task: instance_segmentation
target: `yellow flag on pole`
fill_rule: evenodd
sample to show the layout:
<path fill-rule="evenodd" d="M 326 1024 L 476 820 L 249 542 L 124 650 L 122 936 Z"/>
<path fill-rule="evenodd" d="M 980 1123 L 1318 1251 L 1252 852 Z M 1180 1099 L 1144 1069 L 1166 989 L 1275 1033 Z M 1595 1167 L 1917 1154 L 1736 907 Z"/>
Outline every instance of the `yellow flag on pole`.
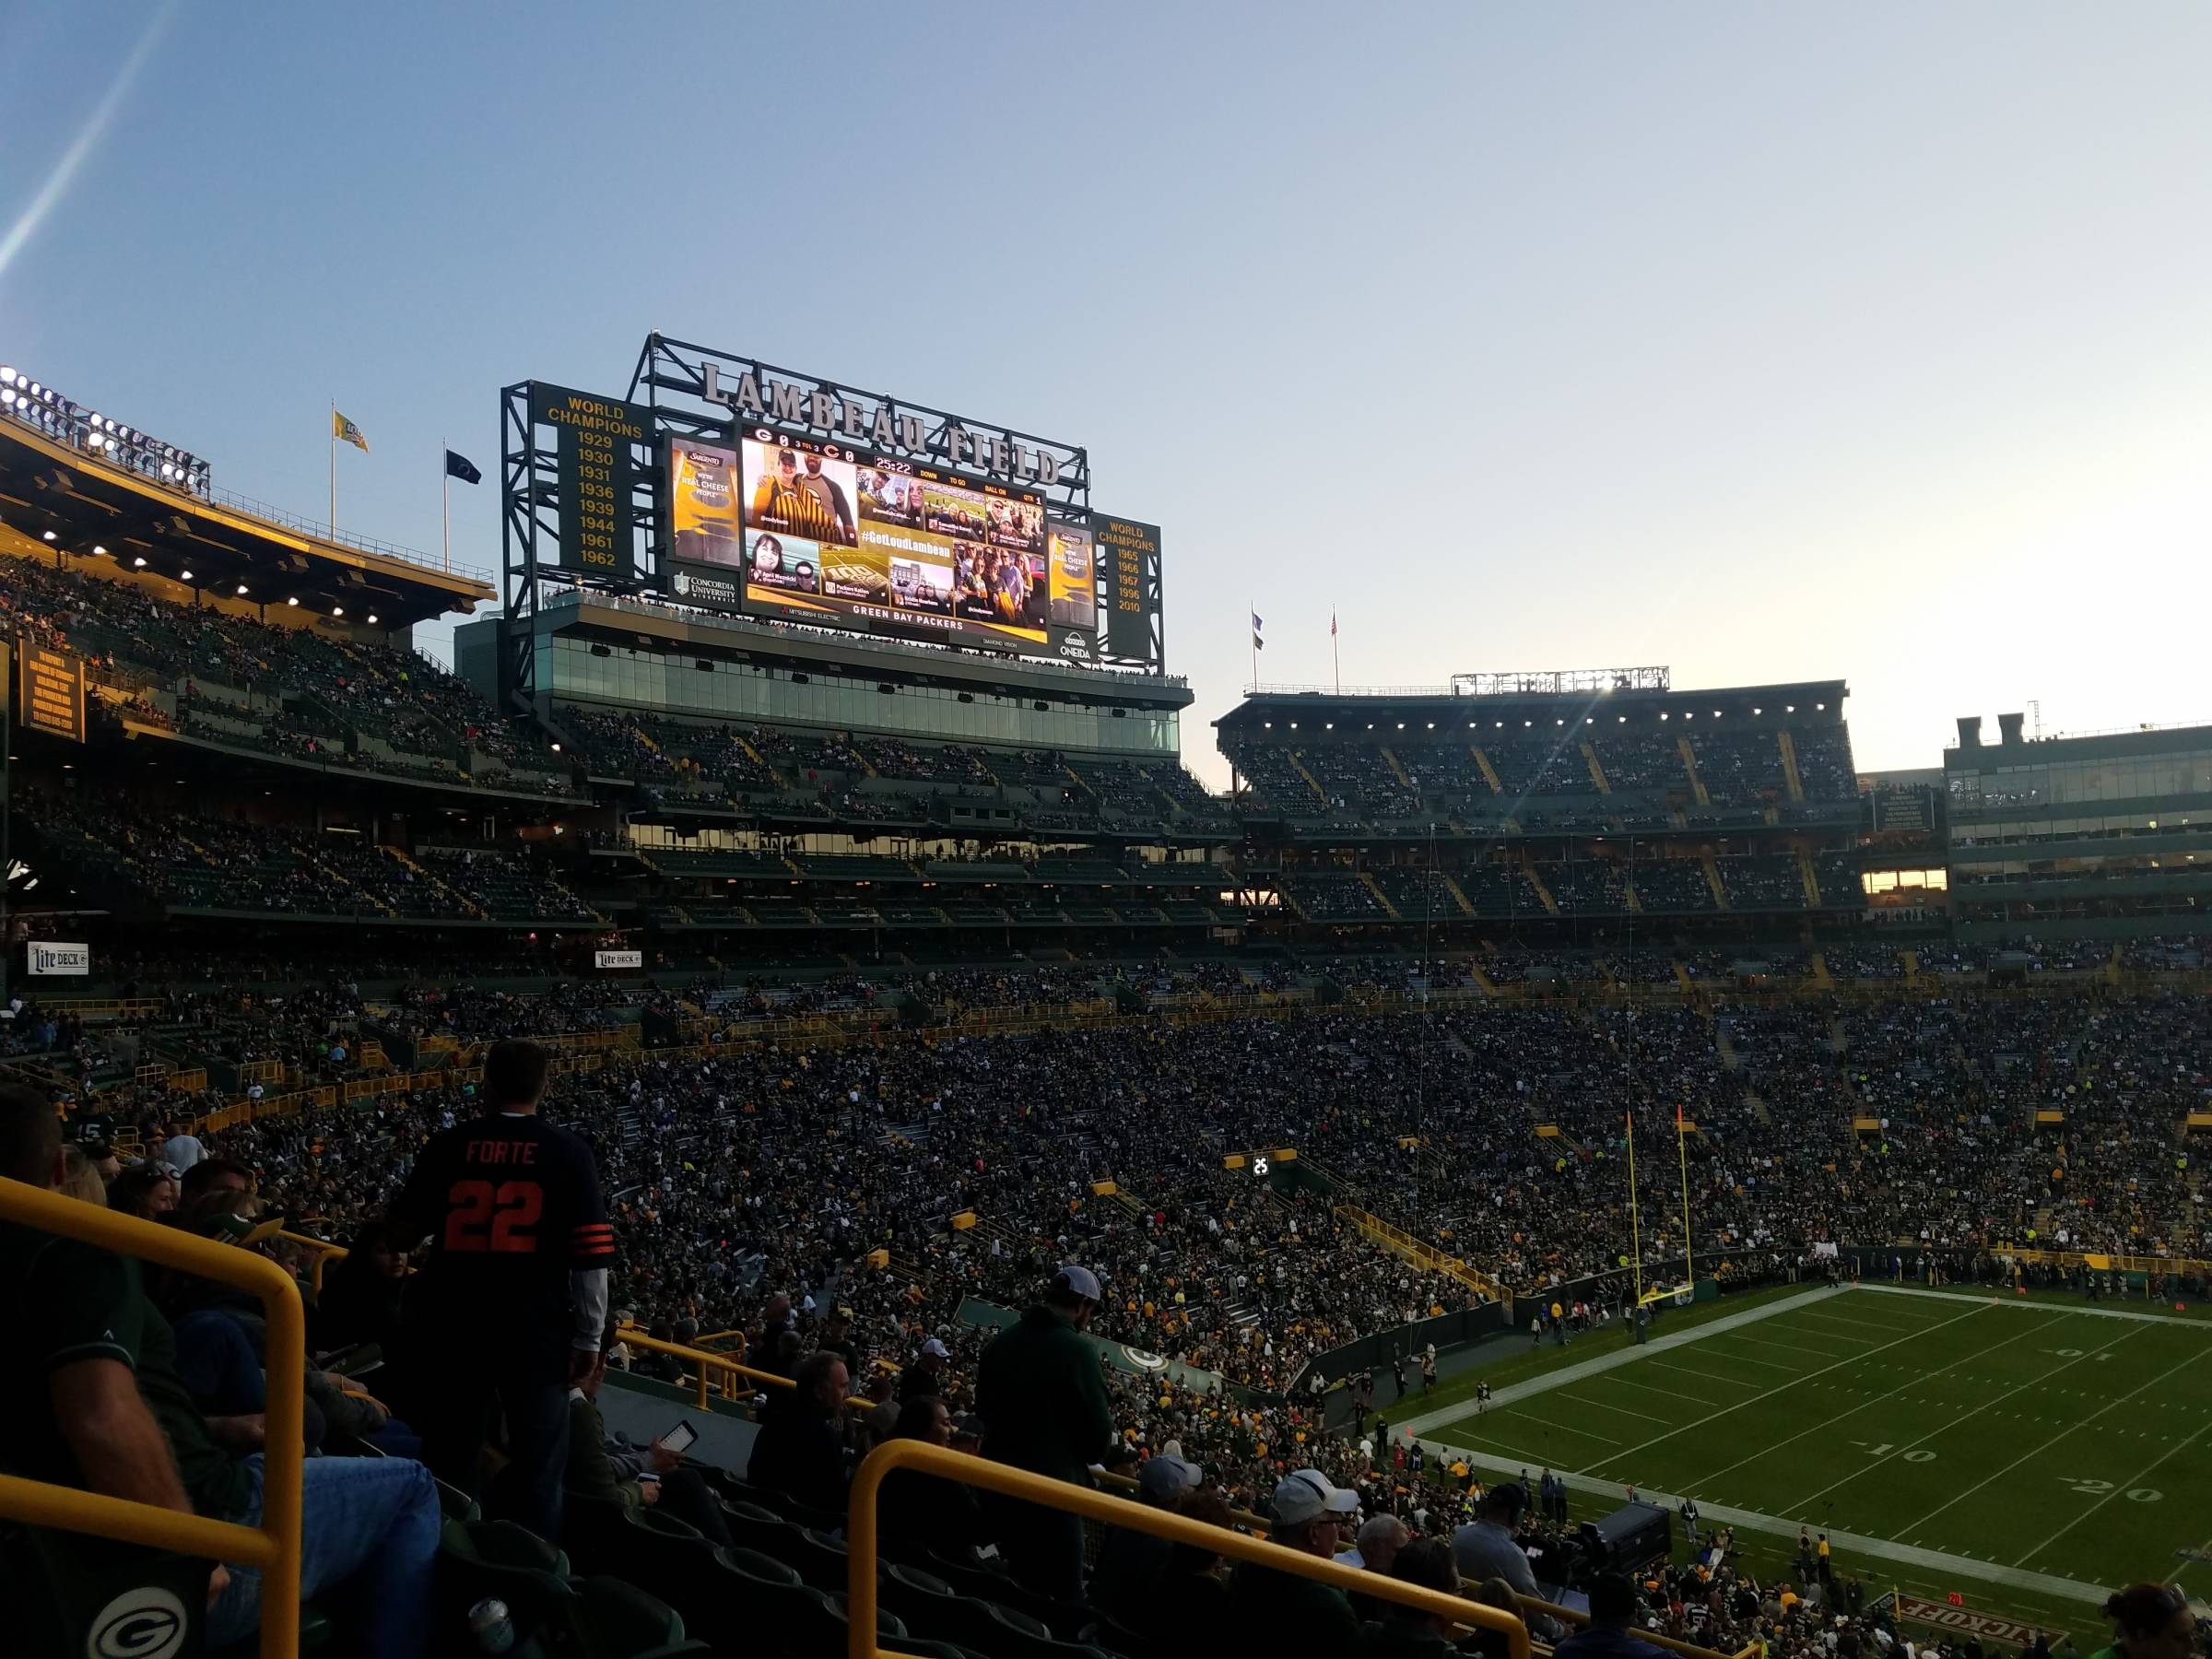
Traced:
<path fill-rule="evenodd" d="M 346 441 L 354 445 L 365 453 L 369 453 L 370 447 L 363 434 L 352 420 L 334 409 L 332 417 L 332 435 L 335 440 Z"/>

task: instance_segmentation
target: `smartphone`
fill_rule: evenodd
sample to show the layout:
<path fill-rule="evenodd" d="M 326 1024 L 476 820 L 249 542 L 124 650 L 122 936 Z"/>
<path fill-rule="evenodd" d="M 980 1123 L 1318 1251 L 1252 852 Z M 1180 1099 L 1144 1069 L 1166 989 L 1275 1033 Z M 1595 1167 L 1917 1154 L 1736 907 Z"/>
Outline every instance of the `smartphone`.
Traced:
<path fill-rule="evenodd" d="M 668 1451 L 679 1454 L 685 1453 L 697 1439 L 696 1431 L 688 1421 L 679 1420 L 672 1429 L 663 1433 L 659 1438 L 659 1444 Z"/>

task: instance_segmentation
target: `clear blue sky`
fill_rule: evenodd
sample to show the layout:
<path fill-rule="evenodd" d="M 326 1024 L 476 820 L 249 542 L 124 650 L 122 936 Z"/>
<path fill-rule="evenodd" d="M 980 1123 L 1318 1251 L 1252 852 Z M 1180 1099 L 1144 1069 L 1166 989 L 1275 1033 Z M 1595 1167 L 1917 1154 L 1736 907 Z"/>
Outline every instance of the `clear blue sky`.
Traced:
<path fill-rule="evenodd" d="M 339 518 L 347 528 L 435 549 L 441 437 L 487 466 L 488 485 L 454 495 L 456 557 L 496 563 L 496 388 L 530 376 L 618 392 L 651 327 L 1088 445 L 1100 506 L 1164 525 L 1170 666 L 1196 684 L 1185 753 L 1218 780 L 1208 728 L 1247 677 L 1247 602 L 1267 618 L 1266 681 L 1325 682 L 1334 608 L 1347 685 L 1440 683 L 1456 670 L 1671 663 L 1681 686 L 1843 675 L 1862 766 L 1933 765 L 1957 713 L 2041 705 L 2047 730 L 2212 717 L 2203 665 L 2212 570 L 2212 6 L 2192 5 L 1508 6 L 230 6 L 179 4 L 112 97 L 163 7 L 0 9 L 0 357 L 213 460 L 219 483 L 320 518 L 330 399 L 361 424 L 374 453 L 340 454 Z"/>

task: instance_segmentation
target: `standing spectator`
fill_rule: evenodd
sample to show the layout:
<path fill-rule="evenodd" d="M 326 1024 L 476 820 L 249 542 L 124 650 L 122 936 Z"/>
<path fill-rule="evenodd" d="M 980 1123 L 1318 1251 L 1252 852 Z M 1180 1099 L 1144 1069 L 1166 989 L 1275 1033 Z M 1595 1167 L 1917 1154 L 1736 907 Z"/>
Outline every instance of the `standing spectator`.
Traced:
<path fill-rule="evenodd" d="M 1361 1633 L 1359 1620 L 1345 1591 L 1300 1575 L 1247 1563 L 1240 1563 L 1232 1576 L 1231 1590 L 1245 1649 L 1253 1653 L 1287 1653 L 1307 1652 L 1334 1655 L 1353 1652 Z M 1342 1533 L 1359 1509 L 1357 1493 L 1333 1486 L 1318 1470 L 1303 1469 L 1288 1476 L 1277 1487 L 1273 1497 L 1270 1537 L 1275 1543 L 1326 1561 L 1334 1559 Z"/>
<path fill-rule="evenodd" d="M 925 1340 L 918 1356 L 902 1372 L 899 1381 L 897 1398 L 901 1405 L 915 1397 L 942 1394 L 942 1376 L 951 1356 L 945 1343 L 934 1335 Z"/>
<path fill-rule="evenodd" d="M 991 1459 L 1054 1479 L 1088 1487 L 1090 1465 L 1119 1446 L 1097 1351 L 1084 1337 L 1103 1289 L 1091 1271 L 1072 1264 L 1060 1267 L 1039 1302 L 985 1348 L 978 1367 L 977 1405 L 987 1428 L 983 1453 Z M 1070 1602 L 1080 1601 L 1083 1535 L 1079 1516 L 1068 1512 L 1003 1500 L 994 1505 L 1000 1544 L 1014 1574 L 1037 1593 Z"/>
<path fill-rule="evenodd" d="M 846 1481 L 842 1448 L 835 1423 L 849 1389 L 849 1375 L 841 1358 L 819 1350 L 806 1357 L 797 1367 L 795 1390 L 776 1389 L 752 1448 L 746 1477 L 750 1483 L 779 1492 L 815 1511 L 842 1516 L 846 1502 Z"/>
<path fill-rule="evenodd" d="M 422 1412 L 425 1460 L 442 1479 L 474 1491 L 490 1409 L 496 1402 L 505 1418 L 514 1507 L 540 1535 L 558 1539 L 569 1428 L 568 1390 L 597 1370 L 608 1304 L 607 1270 L 614 1246 L 593 1152 L 580 1135 L 538 1118 L 548 1070 L 548 1053 L 535 1042 L 512 1039 L 494 1044 L 484 1064 L 488 1114 L 435 1134 L 420 1151 L 394 1214 L 405 1234 L 431 1240 L 428 1259 L 409 1292 L 412 1359 L 425 1378 Z"/>
<path fill-rule="evenodd" d="M 859 1348 L 851 1339 L 851 1329 L 853 1313 L 850 1306 L 833 1306 L 824 1319 L 820 1339 L 816 1346 L 819 1350 L 837 1354 L 845 1363 L 850 1377 L 859 1377 L 862 1372 Z"/>
<path fill-rule="evenodd" d="M 1514 1526 L 1528 1503 L 1527 1488 L 1516 1483 L 1501 1481 L 1490 1488 L 1484 1499 L 1478 1519 L 1458 1528 L 1452 1540 L 1454 1561 L 1463 1578 L 1471 1580 L 1503 1579 L 1520 1594 L 1535 1597 L 1539 1593 L 1529 1559 L 1514 1537 Z"/>
<path fill-rule="evenodd" d="M 163 1140 L 159 1149 L 159 1160 L 181 1174 L 190 1170 L 208 1157 L 204 1144 L 181 1121 L 170 1120 L 163 1124 Z"/>

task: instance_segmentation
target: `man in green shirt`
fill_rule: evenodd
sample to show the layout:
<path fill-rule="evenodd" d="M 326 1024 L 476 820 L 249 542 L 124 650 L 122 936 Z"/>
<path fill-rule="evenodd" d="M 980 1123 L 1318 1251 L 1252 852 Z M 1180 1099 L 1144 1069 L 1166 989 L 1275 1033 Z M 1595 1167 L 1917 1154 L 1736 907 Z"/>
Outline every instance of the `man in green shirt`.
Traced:
<path fill-rule="evenodd" d="M 1103 1294 L 1097 1276 L 1077 1265 L 1060 1267 L 1042 1298 L 985 1347 L 978 1366 L 978 1407 L 986 1428 L 982 1450 L 987 1458 L 1052 1478 L 1088 1487 L 1090 1465 L 1120 1456 L 1098 1348 L 1083 1335 Z M 993 1505 L 999 1544 L 1015 1576 L 1040 1594 L 1074 1604 L 1082 1600 L 1082 1531 L 1080 1518 L 1070 1512 L 1000 1499 Z"/>
<path fill-rule="evenodd" d="M 137 1261 L 67 1238 L 0 1221 L 0 1327 L 11 1332 L 10 1365 L 0 1367 L 0 1459 L 32 1478 L 256 1527 L 262 1521 L 263 1462 L 259 1453 L 234 1459 L 218 1441 L 178 1376 L 171 1328 L 141 1291 Z M 301 1595 L 338 1595 L 357 1604 L 361 1649 L 372 1659 L 403 1659 L 429 1648 L 430 1571 L 441 1525 L 436 1487 L 421 1465 L 405 1459 L 327 1457 L 308 1461 L 302 1471 Z M 53 1192 L 63 1171 L 58 1120 L 43 1097 L 18 1086 L 0 1085 L 0 1176 Z M 243 1639 L 259 1628 L 260 1571 L 218 1564 L 211 1573 L 205 1641 L 211 1650 Z M 228 1431 L 242 1441 L 258 1432 L 257 1418 L 227 1419 Z"/>

